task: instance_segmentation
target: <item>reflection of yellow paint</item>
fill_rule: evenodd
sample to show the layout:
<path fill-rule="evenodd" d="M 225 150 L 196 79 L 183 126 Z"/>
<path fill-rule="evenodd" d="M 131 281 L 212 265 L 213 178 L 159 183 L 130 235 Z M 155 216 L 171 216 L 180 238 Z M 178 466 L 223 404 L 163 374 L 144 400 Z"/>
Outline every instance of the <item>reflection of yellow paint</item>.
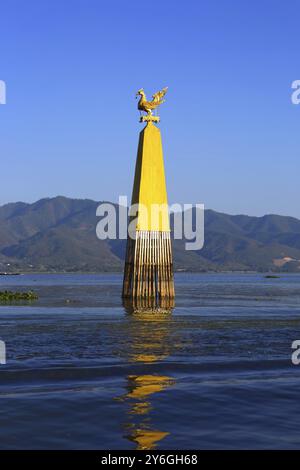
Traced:
<path fill-rule="evenodd" d="M 147 231 L 170 231 L 168 208 L 168 203 L 165 178 L 162 146 L 160 130 L 150 121 L 140 134 L 135 173 L 134 185 L 132 197 L 132 204 L 138 204 L 142 205 L 144 209 L 139 211 L 137 219 L 137 223 L 136 230 Z"/>
<path fill-rule="evenodd" d="M 127 376 L 126 392 L 122 396 L 117 399 L 128 403 L 127 416 L 127 420 L 124 426 L 125 430 L 125 437 L 136 444 L 136 449 L 139 450 L 155 449 L 160 441 L 171 433 L 158 429 L 156 424 L 152 420 L 151 412 L 155 407 L 154 395 L 161 392 L 164 393 L 177 382 L 174 378 L 164 375 L 153 375 L 149 373 L 142 375 L 131 375 Z M 130 338 L 128 342 L 130 349 L 127 353 L 130 358 L 133 362 L 148 364 L 144 367 L 152 371 L 151 363 L 157 362 L 170 354 L 170 349 L 174 344 L 174 338 L 170 327 L 171 311 L 173 304 L 165 303 L 163 309 L 155 309 L 151 303 L 151 314 L 147 308 L 147 303 L 142 302 L 142 307 L 147 310 L 138 313 L 137 309 L 137 304 L 132 305 L 125 303 L 130 323 Z"/>
<path fill-rule="evenodd" d="M 162 360 L 162 359 L 167 356 L 165 355 L 166 356 L 160 355 L 161 356 L 148 354 L 134 354 L 132 355 L 132 359 L 134 362 L 138 362 L 151 363 L 159 361 L 157 360 Z"/>
<path fill-rule="evenodd" d="M 136 402 L 132 407 L 132 409 L 130 413 L 134 415 L 146 415 L 150 412 L 151 408 L 151 407 L 150 403 L 145 401 L 146 402 Z"/>
<path fill-rule="evenodd" d="M 169 350 L 170 344 L 168 336 L 170 332 L 169 328 L 171 316 L 171 311 L 166 308 L 163 312 L 159 311 L 133 313 L 130 317 L 132 320 L 132 328 L 131 332 L 132 336 L 131 345 L 131 351 L 129 351 L 129 357 L 133 362 L 146 363 L 154 363 L 165 358 L 169 355 Z"/>
<path fill-rule="evenodd" d="M 156 447 L 156 443 L 165 438 L 165 437 L 170 434 L 168 432 L 164 432 L 151 430 L 142 429 L 139 429 L 135 430 L 131 437 L 131 439 L 137 443 L 137 449 L 135 450 L 148 450 L 155 449 Z"/>
<path fill-rule="evenodd" d="M 152 375 L 146 375 L 136 376 L 128 376 L 128 393 L 121 398 L 133 401 L 130 408 L 129 414 L 133 416 L 147 416 L 151 410 L 152 406 L 149 397 L 154 394 L 163 391 L 174 384 L 175 380 L 168 376 Z M 147 450 L 154 449 L 157 443 L 171 433 L 167 432 L 163 432 L 158 430 L 149 429 L 149 424 L 144 417 L 143 422 L 130 431 L 129 439 L 137 444 L 137 450 Z"/>
<path fill-rule="evenodd" d="M 173 384 L 172 378 L 165 376 L 142 375 L 144 376 L 129 376 L 128 378 L 132 383 L 134 387 L 127 395 L 128 398 L 134 398 L 143 399 L 148 396 L 161 391 Z"/>

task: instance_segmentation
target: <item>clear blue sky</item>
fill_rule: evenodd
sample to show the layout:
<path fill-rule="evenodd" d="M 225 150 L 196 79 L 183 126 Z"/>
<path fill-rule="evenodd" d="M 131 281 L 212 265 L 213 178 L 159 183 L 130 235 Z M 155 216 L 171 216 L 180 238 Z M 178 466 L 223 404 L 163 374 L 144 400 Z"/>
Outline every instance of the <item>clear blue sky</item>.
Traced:
<path fill-rule="evenodd" d="M 167 100 L 160 110 L 169 197 L 170 202 L 204 203 L 206 207 L 225 212 L 258 215 L 277 213 L 300 217 L 299 193 L 300 163 L 300 106 L 291 105 L 291 82 L 300 78 L 299 32 L 300 2 L 276 0 L 159 1 L 45 0 L 10 0 L 1 3 L 0 56 L 0 79 L 7 83 L 7 105 L 0 107 L 0 144 L 1 166 L 0 204 L 19 200 L 31 202 L 43 197 L 59 195 L 117 201 L 119 194 L 131 195 L 138 134 L 141 129 L 136 108 L 135 93 L 142 86 L 150 95 L 163 86 L 169 85 Z"/>

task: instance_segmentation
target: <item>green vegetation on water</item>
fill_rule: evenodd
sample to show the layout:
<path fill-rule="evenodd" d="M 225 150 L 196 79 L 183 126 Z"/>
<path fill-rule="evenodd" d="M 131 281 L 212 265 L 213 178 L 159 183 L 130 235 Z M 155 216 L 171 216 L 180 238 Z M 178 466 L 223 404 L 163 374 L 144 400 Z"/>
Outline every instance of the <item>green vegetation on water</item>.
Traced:
<path fill-rule="evenodd" d="M 32 291 L 24 292 L 16 292 L 10 291 L 4 290 L 6 291 L 0 291 L 0 302 L 15 301 L 26 300 L 33 301 L 31 300 L 36 300 L 38 299 L 38 295 Z"/>

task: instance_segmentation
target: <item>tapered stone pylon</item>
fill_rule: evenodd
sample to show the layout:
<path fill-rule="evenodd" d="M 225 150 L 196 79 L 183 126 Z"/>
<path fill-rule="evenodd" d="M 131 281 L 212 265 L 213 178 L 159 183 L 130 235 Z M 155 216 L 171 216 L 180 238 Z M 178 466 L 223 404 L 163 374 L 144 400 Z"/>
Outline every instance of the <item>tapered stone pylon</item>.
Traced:
<path fill-rule="evenodd" d="M 130 225 L 133 225 L 128 235 L 123 285 L 123 298 L 152 298 L 156 299 L 165 298 L 174 298 L 174 291 L 173 268 L 167 193 L 166 188 L 162 144 L 160 131 L 153 122 L 157 122 L 157 118 L 151 116 L 144 118 L 147 122 L 145 128 L 140 133 L 132 198 L 132 209 L 138 209 L 136 213 L 132 215 Z"/>

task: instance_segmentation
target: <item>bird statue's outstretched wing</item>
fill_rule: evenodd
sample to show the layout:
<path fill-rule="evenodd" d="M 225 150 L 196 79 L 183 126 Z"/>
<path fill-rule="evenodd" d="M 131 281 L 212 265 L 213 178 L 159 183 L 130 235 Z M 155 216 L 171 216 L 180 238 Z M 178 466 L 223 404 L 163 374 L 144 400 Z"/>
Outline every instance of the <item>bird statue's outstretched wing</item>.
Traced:
<path fill-rule="evenodd" d="M 153 101 L 153 102 L 157 103 L 161 102 L 166 93 L 168 89 L 168 87 L 163 88 L 161 91 L 159 91 L 152 95 Z"/>

